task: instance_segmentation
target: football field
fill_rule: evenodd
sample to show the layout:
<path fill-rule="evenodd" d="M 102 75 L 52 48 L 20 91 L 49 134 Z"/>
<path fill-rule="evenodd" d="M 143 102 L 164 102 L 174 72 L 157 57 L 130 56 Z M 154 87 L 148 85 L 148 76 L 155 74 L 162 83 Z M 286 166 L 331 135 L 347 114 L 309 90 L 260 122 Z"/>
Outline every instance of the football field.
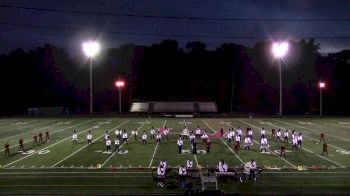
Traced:
<path fill-rule="evenodd" d="M 230 182 L 219 184 L 219 188 L 226 193 L 257 194 L 270 194 L 274 193 L 287 194 L 350 194 L 350 118 L 194 118 L 73 118 L 0 118 L 0 142 L 1 146 L 0 165 L 0 195 L 9 194 L 148 194 L 182 194 L 187 190 L 177 187 L 177 181 L 170 183 L 165 187 L 158 187 L 156 182 L 152 181 L 152 169 L 157 168 L 161 160 L 166 160 L 173 173 L 177 172 L 178 167 L 185 164 L 186 160 L 193 160 L 194 165 L 205 172 L 205 168 L 215 168 L 220 160 L 225 160 L 229 167 L 238 171 L 241 165 L 253 159 L 257 161 L 257 166 L 264 169 L 261 174 L 258 182 Z M 225 134 L 230 127 L 235 130 L 240 127 L 245 135 L 245 131 L 248 126 L 252 128 L 254 133 L 254 143 L 251 150 L 244 150 L 243 144 L 238 154 L 234 153 L 233 145 L 227 145 L 227 139 L 218 137 L 219 130 L 223 127 Z M 192 155 L 190 142 L 187 137 L 184 141 L 183 153 L 178 155 L 177 140 L 185 125 L 191 131 L 200 128 L 208 133 L 212 144 L 210 153 L 206 153 L 206 149 L 201 140 L 197 141 L 198 145 L 197 154 Z M 291 143 L 286 144 L 286 157 L 280 158 L 279 153 L 281 142 L 274 141 L 271 137 L 271 129 L 296 130 L 297 134 L 302 133 L 303 137 L 302 148 L 293 151 Z M 107 130 L 113 141 L 115 137 L 115 130 L 125 129 L 129 135 L 129 142 L 121 145 L 120 151 L 106 152 L 104 136 Z M 150 127 L 161 128 L 166 127 L 171 128 L 168 139 L 162 138 L 160 145 L 150 139 Z M 266 128 L 269 147 L 267 152 L 260 152 L 260 131 L 262 127 Z M 50 139 L 38 144 L 33 143 L 33 136 L 42 131 L 45 138 L 45 131 L 49 131 Z M 328 144 L 328 156 L 322 156 L 322 144 L 319 140 L 322 131 Z M 193 183 L 195 189 L 202 189 L 201 179 L 187 179 Z M 78 144 L 74 145 L 71 138 L 74 130 L 78 135 Z M 89 131 L 93 134 L 92 144 L 88 146 L 86 136 Z M 4 147 L 7 142 L 10 146 L 10 156 L 6 156 Z M 143 144 L 141 138 L 144 130 L 147 134 L 147 144 Z M 24 151 L 19 151 L 19 138 L 24 140 Z M 132 133 L 138 129 L 137 139 Z"/>

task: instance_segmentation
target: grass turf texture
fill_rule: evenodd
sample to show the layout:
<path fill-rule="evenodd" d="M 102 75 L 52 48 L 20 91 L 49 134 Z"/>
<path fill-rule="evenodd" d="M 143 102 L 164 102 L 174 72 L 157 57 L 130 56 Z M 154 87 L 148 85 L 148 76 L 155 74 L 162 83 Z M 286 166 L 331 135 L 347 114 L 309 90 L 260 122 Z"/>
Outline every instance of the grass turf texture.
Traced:
<path fill-rule="evenodd" d="M 258 183 L 251 182 L 218 184 L 224 193 L 261 194 L 349 194 L 350 190 L 349 168 L 350 164 L 350 119 L 346 118 L 287 118 L 245 119 L 241 118 L 229 119 L 204 119 L 195 118 L 191 119 L 149 118 L 145 119 L 137 118 L 30 118 L 17 119 L 0 119 L 0 145 L 4 146 L 9 141 L 11 156 L 5 157 L 2 148 L 0 159 L 0 194 L 146 194 L 182 194 L 186 190 L 172 186 L 161 188 L 152 181 L 152 167 L 157 167 L 161 159 L 166 160 L 171 167 L 177 167 L 185 163 L 187 159 L 193 160 L 194 165 L 204 167 L 215 167 L 222 158 L 231 167 L 238 167 L 242 164 L 254 158 L 260 167 L 271 168 L 264 170 Z M 246 151 L 241 149 L 238 155 L 233 154 L 233 147 L 226 146 L 226 139 L 211 139 L 213 144 L 210 154 L 177 154 L 176 141 L 184 125 L 193 131 L 198 127 L 209 132 L 224 129 L 241 127 L 244 134 L 247 126 L 253 127 L 255 143 L 252 150 Z M 304 137 L 303 148 L 289 152 L 284 159 L 279 158 L 274 151 L 279 149 L 280 143 L 271 140 L 271 128 L 277 129 L 281 128 L 283 133 L 286 128 L 301 131 Z M 105 153 L 104 132 L 109 131 L 114 140 L 114 130 L 119 128 L 126 129 L 129 134 L 129 144 L 121 146 L 121 153 Z M 172 128 L 169 138 L 157 145 L 155 141 L 150 140 L 149 131 L 152 126 L 158 128 L 166 126 Z M 266 128 L 270 146 L 268 154 L 260 153 L 259 148 L 260 127 Z M 33 145 L 32 141 L 33 135 L 48 130 L 50 133 L 50 141 L 39 145 Z M 329 156 L 321 156 L 322 146 L 319 142 L 320 132 L 325 132 Z M 24 146 L 28 153 L 24 154 L 18 151 L 18 141 L 21 137 L 24 141 Z M 79 142 L 76 146 L 72 144 L 71 136 L 74 129 L 78 134 Z M 148 145 L 143 145 L 140 139 L 144 129 L 148 136 Z M 87 145 L 86 135 L 89 130 L 93 135 L 93 145 Z M 131 130 L 139 130 L 137 142 L 131 134 Z M 201 185 L 199 179 L 193 179 L 194 187 L 200 189 Z M 189 140 L 185 139 L 184 150 L 191 150 Z M 205 150 L 205 146 L 198 140 L 198 150 Z M 296 171 L 296 166 L 303 166 L 307 171 Z M 287 144 L 287 150 L 291 150 L 291 144 Z M 101 170 L 95 167 L 101 163 Z M 176 180 L 168 183 L 177 184 Z M 177 168 L 172 170 L 177 173 Z"/>

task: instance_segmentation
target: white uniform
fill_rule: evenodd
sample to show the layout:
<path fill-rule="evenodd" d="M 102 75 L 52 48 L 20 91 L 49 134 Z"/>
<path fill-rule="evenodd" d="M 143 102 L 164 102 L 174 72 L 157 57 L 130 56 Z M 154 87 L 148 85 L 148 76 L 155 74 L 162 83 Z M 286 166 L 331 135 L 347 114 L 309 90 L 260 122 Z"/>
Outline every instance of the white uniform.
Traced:
<path fill-rule="evenodd" d="M 147 135 L 145 134 L 142 135 L 142 140 L 146 140 L 147 139 Z"/>
<path fill-rule="evenodd" d="M 189 160 L 187 160 L 186 163 L 186 167 L 188 168 L 192 168 L 193 166 L 193 161 Z"/>
<path fill-rule="evenodd" d="M 164 134 L 164 138 L 168 139 L 168 137 L 169 129 L 164 129 L 163 134 Z"/>
<path fill-rule="evenodd" d="M 180 138 L 177 142 L 178 147 L 179 146 L 183 146 L 183 140 L 181 139 Z"/>
<path fill-rule="evenodd" d="M 151 129 L 150 132 L 151 135 L 154 135 L 155 134 L 155 130 L 153 129 Z"/>
<path fill-rule="evenodd" d="M 114 132 L 116 136 L 120 134 L 118 133 L 120 133 L 118 129 L 116 130 L 114 131 L 116 132 Z"/>
<path fill-rule="evenodd" d="M 292 141 L 292 144 L 296 146 L 298 143 L 297 137 L 294 137 Z"/>
<path fill-rule="evenodd" d="M 165 168 L 166 168 L 167 164 L 167 162 L 165 161 L 160 161 L 160 165 L 164 166 L 162 167 Z"/>
<path fill-rule="evenodd" d="M 289 134 L 288 132 L 285 132 L 284 135 L 285 138 L 288 138 Z"/>
<path fill-rule="evenodd" d="M 277 137 L 281 137 L 281 132 L 279 131 L 277 131 Z"/>
<path fill-rule="evenodd" d="M 105 140 L 108 140 L 109 136 L 108 132 L 107 134 L 106 132 L 104 136 Z"/>
<path fill-rule="evenodd" d="M 161 134 L 160 133 L 156 135 L 156 139 L 159 144 L 161 140 Z"/>
<path fill-rule="evenodd" d="M 182 175 L 183 176 L 187 174 L 187 171 L 185 167 L 180 167 L 179 170 L 179 175 Z"/>
<path fill-rule="evenodd" d="M 182 134 L 188 136 L 189 134 L 189 132 L 187 128 L 184 128 Z"/>
<path fill-rule="evenodd" d="M 237 130 L 238 135 L 242 136 L 240 135 L 242 135 L 242 130 L 240 129 Z"/>
<path fill-rule="evenodd" d="M 261 138 L 261 145 L 267 145 L 267 138 Z"/>
<path fill-rule="evenodd" d="M 251 138 L 250 137 L 246 137 L 245 140 L 245 145 L 247 146 L 251 146 L 252 145 Z"/>
<path fill-rule="evenodd" d="M 219 170 L 219 172 L 227 172 L 228 167 L 226 163 L 222 163 L 220 160 L 218 168 Z"/>
<path fill-rule="evenodd" d="M 107 152 L 111 151 L 111 143 L 112 143 L 110 139 L 107 139 L 105 143 L 106 143 Z"/>
<path fill-rule="evenodd" d="M 235 137 L 235 141 L 238 142 L 240 142 L 241 138 L 239 135 L 236 135 Z"/>
<path fill-rule="evenodd" d="M 72 138 L 73 141 L 77 141 L 78 139 L 78 135 L 75 133 L 73 133 Z"/>
<path fill-rule="evenodd" d="M 261 145 L 260 150 L 262 151 L 264 149 L 266 153 L 266 149 L 268 148 L 267 138 L 263 137 L 265 138 L 261 138 Z"/>
<path fill-rule="evenodd" d="M 91 144 L 92 143 L 91 139 L 92 141 L 92 134 L 89 132 L 87 136 L 87 140 L 88 144 Z"/>
<path fill-rule="evenodd" d="M 201 130 L 199 129 L 197 129 L 195 133 L 197 134 L 195 135 L 200 135 L 201 134 Z"/>
<path fill-rule="evenodd" d="M 248 131 L 248 135 L 252 137 L 253 136 L 253 132 L 254 131 L 250 130 Z"/>
<path fill-rule="evenodd" d="M 123 133 L 122 137 L 123 139 L 127 139 L 128 138 L 128 134 L 127 133 Z"/>
<path fill-rule="evenodd" d="M 203 139 L 208 139 L 208 135 L 205 133 L 201 136 L 202 138 Z"/>
<path fill-rule="evenodd" d="M 261 129 L 261 135 L 265 135 L 266 133 L 265 129 Z"/>
<path fill-rule="evenodd" d="M 190 140 L 194 140 L 195 139 L 195 135 L 193 134 L 192 134 L 189 136 Z"/>
<path fill-rule="evenodd" d="M 158 167 L 157 171 L 157 175 L 160 176 L 165 176 L 165 168 Z"/>

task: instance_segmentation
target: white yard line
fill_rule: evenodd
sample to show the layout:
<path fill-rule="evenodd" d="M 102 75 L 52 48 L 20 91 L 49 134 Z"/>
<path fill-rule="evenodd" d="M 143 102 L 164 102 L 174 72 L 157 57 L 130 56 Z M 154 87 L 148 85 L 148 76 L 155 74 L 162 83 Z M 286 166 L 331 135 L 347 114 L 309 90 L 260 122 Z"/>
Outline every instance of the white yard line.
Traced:
<path fill-rule="evenodd" d="M 58 144 L 71 138 L 71 136 L 70 136 L 66 138 L 61 140 L 46 147 L 36 151 L 36 152 L 33 153 L 16 160 L 3 166 L 4 167 L 2 168 L 7 167 L 17 162 L 32 156 L 33 155 L 34 155 L 41 151 L 49 148 Z M 78 132 L 77 135 L 81 134 L 82 133 L 90 130 L 94 128 L 96 126 L 94 125 L 88 129 Z M 86 123 L 85 121 L 84 123 L 80 123 L 82 124 Z M 77 126 L 76 124 L 75 126 L 71 126 L 73 127 Z M 90 121 L 92 121 L 91 119 Z M 87 122 L 89 122 L 88 120 Z"/>
<path fill-rule="evenodd" d="M 31 125 L 24 124 L 28 126 L 25 126 L 17 128 L 17 129 L 22 130 L 26 128 L 42 124 L 50 123 L 56 120 L 49 120 L 51 121 L 46 121 L 34 124 L 29 124 Z M 20 124 L 16 125 L 16 124 L 12 125 L 8 125 L 11 126 L 22 126 Z M 35 120 L 31 122 L 30 123 L 37 121 L 39 120 Z M 5 127 L 0 127 L 3 128 Z"/>
<path fill-rule="evenodd" d="M 157 142 L 156 146 L 154 151 L 149 165 L 148 168 L 151 168 L 153 162 L 157 149 L 159 143 Z M 167 121 L 166 119 L 163 125 L 164 128 L 165 126 Z"/>
<path fill-rule="evenodd" d="M 87 121 L 86 121 L 82 123 L 72 126 L 60 129 L 51 133 L 50 132 L 50 136 L 58 132 L 60 132 L 73 127 L 84 124 L 88 122 L 93 121 L 94 120 L 89 120 Z M 32 142 L 32 140 L 28 140 L 23 143 L 24 144 L 31 142 Z M 19 146 L 19 144 L 12 146 L 9 148 L 11 149 L 15 147 Z M 2 149 L 1 151 L 0 149 L 0 152 L 4 151 L 6 149 Z"/>
<path fill-rule="evenodd" d="M 52 169 L 54 167 L 66 160 L 74 155 L 85 148 L 89 146 L 89 144 L 86 145 L 74 152 L 69 155 L 63 159 L 51 166 Z M 130 121 L 128 120 L 124 122 L 109 130 L 108 129 L 108 133 L 121 126 Z M 104 134 L 103 134 L 94 140 L 92 141 L 95 142 L 100 139 L 100 138 L 104 136 Z"/>
<path fill-rule="evenodd" d="M 334 124 L 332 123 L 326 122 L 319 120 L 313 120 L 314 124 L 311 124 L 319 127 L 322 127 L 328 129 L 334 129 L 334 127 L 349 129 L 350 129 L 350 127 L 343 126 L 338 124 Z M 341 129 L 341 130 L 338 129 L 336 130 L 342 132 L 342 134 L 350 134 L 349 130 L 345 130 Z"/>
<path fill-rule="evenodd" d="M 0 125 L 3 124 L 15 123 L 16 121 L 20 121 L 18 120 L 6 120 L 8 121 L 4 120 L 0 120 L 3 122 L 0 122 Z M 0 126 L 0 128 L 1 128 L 1 127 Z"/>
<path fill-rule="evenodd" d="M 329 134 L 329 136 L 329 137 L 333 137 L 341 140 L 350 141 L 350 139 L 345 138 L 343 137 L 330 134 L 328 133 L 330 132 L 325 131 L 324 133 Z M 311 123 L 313 124 L 309 124 L 307 125 L 313 127 L 311 126 L 321 127 L 323 129 L 330 129 L 330 128 L 324 125 L 322 125 L 319 123 Z M 316 133 L 320 134 L 322 132 L 311 128 L 305 127 L 302 128 L 304 128 Z M 344 134 L 349 134 L 349 132 L 341 130 L 336 130 L 342 132 L 344 133 L 342 134 L 346 133 Z M 303 127 L 299 125 L 295 124 L 293 124 L 296 126 Z M 300 121 L 292 120 L 297 123 Z M 291 122 L 290 124 L 292 124 Z"/>
<path fill-rule="evenodd" d="M 239 159 L 240 162 L 244 164 L 244 161 L 235 153 L 234 152 L 222 139 L 220 139 L 228 148 L 236 157 L 238 159 Z M 204 120 L 202 120 L 205 125 L 206 123 L 206 126 L 212 130 L 216 130 L 214 129 Z"/>
<path fill-rule="evenodd" d="M 274 121 L 286 124 L 293 126 L 299 127 L 300 128 L 309 130 L 317 133 L 319 134 L 322 132 L 314 130 L 310 128 L 304 127 L 299 125 L 286 122 L 278 120 L 274 120 Z M 349 139 L 339 137 L 332 135 L 328 136 L 331 137 L 337 138 L 341 140 L 350 141 Z M 328 143 L 328 145 L 341 150 L 345 150 L 346 151 L 345 149 L 339 147 Z M 315 141 L 317 141 L 319 140 L 309 137 L 311 139 Z M 309 136 L 304 136 L 307 137 Z"/>
<path fill-rule="evenodd" d="M 315 153 L 310 150 L 305 148 L 306 147 L 301 147 L 302 149 L 316 156 L 318 156 L 318 157 L 333 163 L 341 167 L 342 168 L 346 168 L 346 167 L 336 162 L 326 158 Z M 269 125 L 272 126 L 279 128 L 285 129 L 286 128 L 282 127 L 272 124 Z M 241 121 L 245 123 L 246 124 L 250 124 L 245 122 L 241 120 L 239 120 Z M 256 127 L 255 125 L 254 127 Z M 305 137 L 307 137 L 306 135 Z"/>
<path fill-rule="evenodd" d="M 240 161 L 243 165 L 244 164 L 246 163 L 235 153 L 234 152 L 232 149 L 233 148 L 231 148 L 226 144 L 228 143 L 226 143 L 222 140 L 221 140 L 229 149 Z"/>
<path fill-rule="evenodd" d="M 0 141 L 6 140 L 17 136 L 25 134 L 35 132 L 33 131 L 38 131 L 44 129 L 50 128 L 51 127 L 56 126 L 59 124 L 55 124 L 53 125 L 49 125 L 51 126 L 44 127 L 37 129 L 32 130 L 27 132 L 25 132 L 15 135 L 11 136 L 6 138 L 0 139 Z"/>
<path fill-rule="evenodd" d="M 102 164 L 101 167 L 103 167 L 114 155 L 118 152 L 117 151 L 113 152 Z M 137 128 L 137 131 L 146 124 L 147 120 Z M 124 142 L 120 147 L 120 149 L 124 146 Z"/>
<path fill-rule="evenodd" d="M 21 124 L 16 125 L 18 124 L 16 124 L 18 122 L 13 123 L 15 124 L 6 125 L 7 126 L 1 126 L 0 128 L 10 127 L 13 126 L 17 126 Z M 28 123 L 32 123 L 37 121 L 39 120 L 32 120 L 32 121 Z M 34 125 L 29 125 L 25 127 L 22 128 L 24 128 L 29 127 Z M 20 121 L 22 120 L 18 121 L 19 122 L 22 122 Z"/>

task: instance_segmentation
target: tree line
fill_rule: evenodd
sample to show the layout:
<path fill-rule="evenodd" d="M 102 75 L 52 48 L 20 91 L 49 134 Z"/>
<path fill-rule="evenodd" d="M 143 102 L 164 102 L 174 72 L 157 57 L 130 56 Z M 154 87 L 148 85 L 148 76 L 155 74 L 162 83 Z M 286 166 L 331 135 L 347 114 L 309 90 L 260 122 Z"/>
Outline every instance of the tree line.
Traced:
<path fill-rule="evenodd" d="M 279 79 L 278 64 L 271 51 L 271 41 L 259 41 L 252 48 L 233 43 L 225 43 L 215 49 L 207 49 L 205 43 L 195 41 L 187 43 L 182 49 L 176 40 L 165 40 L 150 46 L 139 46 L 132 44 L 121 45 L 117 48 L 106 49 L 93 61 L 94 107 L 95 112 L 104 113 L 116 111 L 118 106 L 118 94 L 113 84 L 116 79 L 125 79 L 127 86 L 122 90 L 123 110 L 128 111 L 131 102 L 136 100 L 161 101 L 215 101 L 218 105 L 220 112 L 274 114 L 278 113 L 279 89 Z M 82 56 L 70 56 L 67 50 L 48 44 L 29 51 L 19 49 L 0 55 L 0 85 L 3 93 L 0 97 L 1 114 L 19 114 L 24 112 L 27 107 L 57 106 L 68 107 L 72 113 L 84 113 L 88 111 L 89 103 L 89 69 L 87 59 Z M 283 104 L 284 114 L 317 114 L 319 110 L 319 92 L 318 81 L 326 81 L 326 87 L 323 91 L 323 108 L 324 114 L 333 115 L 348 115 L 350 107 L 348 101 L 350 97 L 350 79 L 347 75 L 350 70 L 350 51 L 346 50 L 338 53 L 323 55 L 319 53 L 320 46 L 313 39 L 297 41 L 289 41 L 289 50 L 282 64 Z"/>

